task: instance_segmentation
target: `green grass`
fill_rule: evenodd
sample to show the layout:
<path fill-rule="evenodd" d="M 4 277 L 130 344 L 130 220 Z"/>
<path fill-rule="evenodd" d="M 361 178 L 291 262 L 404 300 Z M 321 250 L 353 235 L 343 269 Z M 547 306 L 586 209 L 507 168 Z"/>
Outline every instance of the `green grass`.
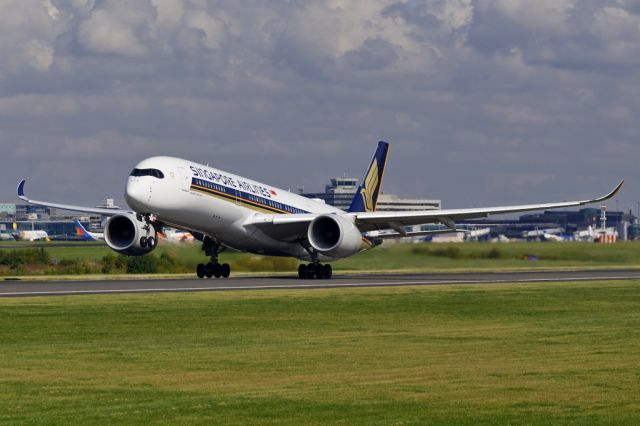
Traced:
<path fill-rule="evenodd" d="M 532 242 L 517 242 L 502 244 L 478 243 L 454 244 L 400 244 L 380 247 L 332 264 L 336 270 L 412 270 L 421 271 L 444 270 L 483 270 L 554 268 L 640 267 L 640 242 L 623 242 L 615 244 Z M 535 255 L 539 260 L 524 260 L 530 255 Z"/>
<path fill-rule="evenodd" d="M 383 246 L 340 261 L 333 262 L 334 270 L 341 272 L 350 271 L 380 271 L 384 272 L 405 271 L 479 270 L 578 268 L 605 268 L 620 267 L 631 268 L 640 267 L 640 242 L 623 242 L 615 244 L 573 243 L 517 243 L 504 244 L 475 243 L 459 244 L 402 244 Z M 224 252 L 221 256 L 221 261 L 230 263 L 236 272 L 244 271 L 265 272 L 282 271 L 295 272 L 297 262 L 292 259 L 286 260 L 233 252 Z M 96 262 L 112 252 L 106 245 L 81 243 L 65 247 L 52 243 L 45 249 L 58 261 L 65 259 L 81 259 L 91 262 Z M 177 246 L 164 244 L 159 246 L 153 254 L 159 256 L 163 253 L 168 253 L 190 271 L 198 263 L 205 262 L 206 258 L 198 245 Z M 15 275 L 15 272 L 0 268 L 0 275 Z M 537 257 L 536 261 L 524 260 L 529 254 Z"/>
<path fill-rule="evenodd" d="M 0 423 L 39 424 L 135 423 L 202 424 L 482 424 L 639 424 L 640 415 L 640 282 L 582 283 L 425 287 L 377 289 L 91 296 L 9 299 L 0 299 Z"/>

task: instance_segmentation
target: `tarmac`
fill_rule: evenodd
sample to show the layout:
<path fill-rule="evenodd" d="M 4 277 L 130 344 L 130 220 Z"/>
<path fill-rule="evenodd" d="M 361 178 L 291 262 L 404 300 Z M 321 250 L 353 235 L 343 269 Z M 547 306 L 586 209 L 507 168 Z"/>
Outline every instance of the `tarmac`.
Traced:
<path fill-rule="evenodd" d="M 260 290 L 264 291 L 285 289 L 298 290 L 307 290 L 333 288 L 349 288 L 450 285 L 529 283 L 617 280 L 640 280 L 640 270 L 631 270 L 609 269 L 603 270 L 502 272 L 444 273 L 345 275 L 336 275 L 330 280 L 321 279 L 299 280 L 296 275 L 265 277 L 233 277 L 226 279 L 159 279 L 137 280 L 71 281 L 8 281 L 0 282 L 0 297 L 66 296 L 73 295 L 177 292 L 232 291 Z"/>

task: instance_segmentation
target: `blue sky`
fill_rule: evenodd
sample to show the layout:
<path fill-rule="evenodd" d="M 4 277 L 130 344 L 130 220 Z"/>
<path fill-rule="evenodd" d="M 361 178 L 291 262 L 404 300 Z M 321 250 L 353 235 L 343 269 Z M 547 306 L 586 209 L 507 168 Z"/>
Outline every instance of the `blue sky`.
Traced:
<path fill-rule="evenodd" d="M 0 0 L 0 147 L 2 154 L 0 202 L 12 202 L 18 178 L 29 176 L 28 190 L 34 197 L 93 205 L 109 194 L 120 199 L 126 176 L 137 162 L 152 155 L 176 155 L 286 188 L 321 189 L 330 175 L 361 175 L 379 139 L 392 143 L 383 189 L 394 194 L 442 199 L 445 208 L 587 198 L 607 191 L 623 176 L 628 182 L 617 206 L 635 209 L 640 196 L 639 143 L 640 77 L 640 1 L 610 0 L 470 0 L 396 1 L 392 0 L 260 1 L 142 0 L 131 2 L 103 0 Z"/>

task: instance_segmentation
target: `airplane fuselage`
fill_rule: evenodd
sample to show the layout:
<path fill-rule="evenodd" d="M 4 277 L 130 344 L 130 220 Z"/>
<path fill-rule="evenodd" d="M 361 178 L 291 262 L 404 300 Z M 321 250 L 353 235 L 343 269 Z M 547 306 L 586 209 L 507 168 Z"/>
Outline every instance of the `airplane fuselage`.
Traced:
<path fill-rule="evenodd" d="M 50 239 L 46 231 L 36 230 L 32 230 L 30 231 L 22 231 L 14 233 L 13 237 L 17 240 L 22 241 L 31 241 L 29 242 L 38 241 L 46 241 Z"/>
<path fill-rule="evenodd" d="M 279 188 L 187 160 L 170 157 L 151 157 L 140 162 L 134 170 L 148 171 L 152 170 L 161 171 L 149 174 L 133 173 L 128 179 L 125 192 L 125 198 L 130 207 L 138 213 L 151 214 L 165 224 L 206 234 L 228 247 L 258 254 L 288 256 L 309 260 L 309 254 L 299 242 L 277 240 L 264 233 L 259 227 L 246 225 L 251 217 L 258 213 L 275 215 L 312 213 L 325 214 L 346 214 L 342 210 Z"/>

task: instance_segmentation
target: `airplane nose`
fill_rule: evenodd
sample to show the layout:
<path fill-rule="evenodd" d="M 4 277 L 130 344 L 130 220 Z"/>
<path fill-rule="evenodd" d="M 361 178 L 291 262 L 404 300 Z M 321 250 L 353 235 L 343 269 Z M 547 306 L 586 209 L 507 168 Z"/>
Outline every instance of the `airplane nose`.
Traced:
<path fill-rule="evenodd" d="M 149 195 L 149 190 L 142 184 L 135 179 L 129 179 L 126 186 L 125 191 L 125 199 L 128 205 L 134 210 L 140 212 L 144 211 L 148 201 Z"/>

